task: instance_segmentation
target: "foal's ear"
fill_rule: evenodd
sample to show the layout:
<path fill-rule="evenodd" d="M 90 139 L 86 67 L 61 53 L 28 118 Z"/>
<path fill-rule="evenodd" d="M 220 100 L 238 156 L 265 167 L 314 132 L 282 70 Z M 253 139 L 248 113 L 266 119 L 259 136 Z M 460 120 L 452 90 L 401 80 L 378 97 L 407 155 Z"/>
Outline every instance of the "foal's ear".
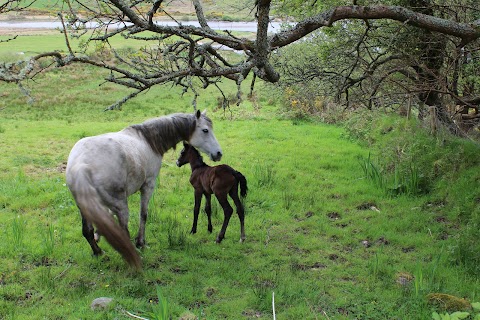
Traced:
<path fill-rule="evenodd" d="M 196 118 L 199 119 L 200 118 L 202 114 L 201 114 L 200 110 L 197 110 L 196 113 Z"/>

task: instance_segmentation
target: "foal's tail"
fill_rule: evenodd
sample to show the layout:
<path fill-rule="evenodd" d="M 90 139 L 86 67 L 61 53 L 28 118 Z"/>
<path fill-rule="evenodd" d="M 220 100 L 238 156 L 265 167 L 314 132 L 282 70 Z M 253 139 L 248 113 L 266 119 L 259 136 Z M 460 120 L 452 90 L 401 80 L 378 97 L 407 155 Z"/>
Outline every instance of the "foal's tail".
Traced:
<path fill-rule="evenodd" d="M 243 198 L 247 196 L 248 189 L 247 185 L 247 181 L 244 175 L 238 171 L 234 171 L 234 175 L 237 180 L 239 181 L 240 187 L 240 194 Z"/>
<path fill-rule="evenodd" d="M 137 270 L 141 270 L 141 260 L 127 233 L 121 228 L 107 208 L 102 204 L 97 191 L 91 184 L 84 171 L 76 175 L 71 189 L 80 210 L 86 220 L 94 224 L 101 235 L 103 235 L 113 248 L 120 253 L 129 265 Z"/>

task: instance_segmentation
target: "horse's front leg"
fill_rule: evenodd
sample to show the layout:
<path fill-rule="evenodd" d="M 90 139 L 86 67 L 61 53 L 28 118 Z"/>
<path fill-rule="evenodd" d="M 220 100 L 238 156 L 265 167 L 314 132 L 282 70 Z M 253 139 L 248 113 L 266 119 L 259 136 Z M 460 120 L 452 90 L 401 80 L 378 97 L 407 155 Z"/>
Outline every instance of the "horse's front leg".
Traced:
<path fill-rule="evenodd" d="M 205 210 L 208 220 L 208 230 L 211 234 L 213 230 L 213 229 L 211 221 L 211 194 L 205 193 L 206 201 Z"/>
<path fill-rule="evenodd" d="M 194 218 L 192 228 L 190 233 L 193 234 L 195 234 L 197 230 L 197 226 L 199 213 L 201 204 L 201 201 L 203 193 L 201 189 L 195 189 L 194 195 L 195 199 L 194 210 Z"/>
<path fill-rule="evenodd" d="M 154 190 L 155 183 L 150 183 L 146 182 L 140 190 L 141 192 L 140 215 L 139 228 L 138 233 L 135 239 L 137 248 L 143 248 L 145 245 L 145 230 L 146 222 L 148 215 L 148 206 L 149 202 Z"/>

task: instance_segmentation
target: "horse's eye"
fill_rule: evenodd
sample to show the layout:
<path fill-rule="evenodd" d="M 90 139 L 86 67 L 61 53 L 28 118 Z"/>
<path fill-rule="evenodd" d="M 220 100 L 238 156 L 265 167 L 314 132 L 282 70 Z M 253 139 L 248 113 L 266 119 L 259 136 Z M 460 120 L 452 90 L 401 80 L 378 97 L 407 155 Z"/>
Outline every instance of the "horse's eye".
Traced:
<path fill-rule="evenodd" d="M 204 133 L 208 133 L 209 132 L 208 129 L 204 129 L 202 130 Z"/>

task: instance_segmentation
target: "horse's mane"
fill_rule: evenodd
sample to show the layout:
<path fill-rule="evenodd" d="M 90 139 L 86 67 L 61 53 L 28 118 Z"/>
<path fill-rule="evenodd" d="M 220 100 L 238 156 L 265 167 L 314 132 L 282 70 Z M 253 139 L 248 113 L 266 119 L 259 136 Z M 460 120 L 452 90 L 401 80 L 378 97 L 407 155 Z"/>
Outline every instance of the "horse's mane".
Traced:
<path fill-rule="evenodd" d="M 182 140 L 188 141 L 195 128 L 196 122 L 196 118 L 194 114 L 175 113 L 170 115 L 148 120 L 140 124 L 130 126 L 143 134 L 146 140 L 154 151 L 162 155 L 171 148 L 175 147 L 178 142 Z M 210 119 L 206 119 L 211 122 Z"/>

